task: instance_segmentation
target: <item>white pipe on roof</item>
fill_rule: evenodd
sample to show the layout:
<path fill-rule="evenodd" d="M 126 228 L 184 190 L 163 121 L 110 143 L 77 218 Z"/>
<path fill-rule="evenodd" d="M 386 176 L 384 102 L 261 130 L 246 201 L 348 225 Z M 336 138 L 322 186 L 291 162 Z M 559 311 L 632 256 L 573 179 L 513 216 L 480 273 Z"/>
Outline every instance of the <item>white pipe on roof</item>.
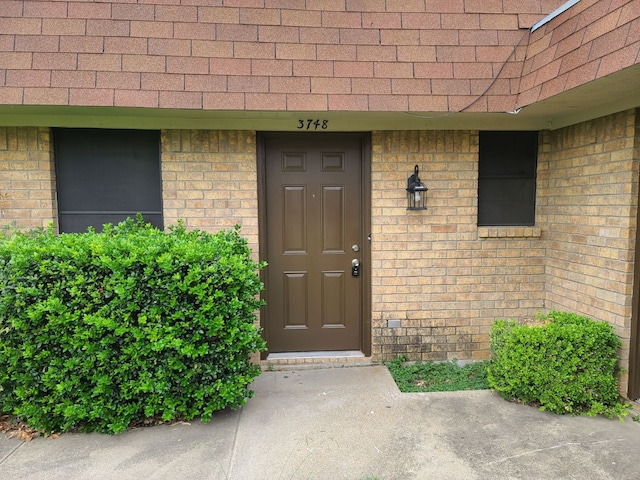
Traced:
<path fill-rule="evenodd" d="M 532 26 L 530 30 L 532 32 L 536 30 L 550 21 L 571 7 L 579 2 L 581 0 L 569 0 L 545 17 Z"/>

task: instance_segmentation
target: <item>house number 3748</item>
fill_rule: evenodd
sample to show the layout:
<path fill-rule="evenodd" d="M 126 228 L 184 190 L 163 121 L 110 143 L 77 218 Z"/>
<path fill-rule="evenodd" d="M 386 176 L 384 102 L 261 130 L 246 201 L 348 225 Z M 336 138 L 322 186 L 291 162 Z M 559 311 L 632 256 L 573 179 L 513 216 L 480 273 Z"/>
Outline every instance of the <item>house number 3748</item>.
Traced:
<path fill-rule="evenodd" d="M 298 129 L 310 130 L 327 129 L 329 120 L 313 119 L 308 119 L 304 120 L 302 119 L 298 119 L 297 128 Z"/>

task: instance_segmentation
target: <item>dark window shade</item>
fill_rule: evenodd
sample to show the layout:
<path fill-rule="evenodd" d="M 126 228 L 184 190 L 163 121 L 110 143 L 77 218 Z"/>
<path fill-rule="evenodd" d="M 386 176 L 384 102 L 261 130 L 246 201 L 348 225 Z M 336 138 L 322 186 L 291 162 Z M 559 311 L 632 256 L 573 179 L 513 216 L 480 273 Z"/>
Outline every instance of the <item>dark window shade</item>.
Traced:
<path fill-rule="evenodd" d="M 90 225 L 99 231 L 104 223 L 116 223 L 142 212 L 144 219 L 162 229 L 162 203 L 160 161 L 160 136 L 159 131 L 82 129 L 54 129 L 54 140 L 60 232 L 82 232 Z"/>
<path fill-rule="evenodd" d="M 535 199 L 538 132 L 528 131 L 508 132 L 484 131 L 480 133 L 479 142 L 478 226 L 516 225 L 529 226 L 535 224 Z"/>

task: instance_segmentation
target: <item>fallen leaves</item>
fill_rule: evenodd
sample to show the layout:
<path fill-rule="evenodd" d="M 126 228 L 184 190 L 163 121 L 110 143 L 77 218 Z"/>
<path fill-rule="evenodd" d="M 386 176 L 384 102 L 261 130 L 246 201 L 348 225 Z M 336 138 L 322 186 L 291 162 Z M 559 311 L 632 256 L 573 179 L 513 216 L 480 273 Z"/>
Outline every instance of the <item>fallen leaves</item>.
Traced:
<path fill-rule="evenodd" d="M 5 437 L 8 439 L 13 438 L 17 438 L 22 441 L 27 442 L 31 441 L 34 437 L 39 436 L 41 432 L 38 431 L 29 427 L 24 423 L 9 415 L 0 415 L 0 431 L 5 433 Z M 49 437 L 51 438 L 56 438 L 59 436 L 54 434 Z"/>
<path fill-rule="evenodd" d="M 37 436 L 42 436 L 52 440 L 60 437 L 60 434 L 47 434 L 40 430 L 34 429 L 28 426 L 23 422 L 18 420 L 14 415 L 0 414 L 0 430 L 4 435 L 6 439 L 16 438 L 24 442 L 29 442 Z M 159 417 L 153 417 L 134 422 L 129 426 L 128 430 L 162 425 L 184 425 L 189 426 L 192 424 L 183 420 L 177 419 L 169 421 L 164 421 Z"/>

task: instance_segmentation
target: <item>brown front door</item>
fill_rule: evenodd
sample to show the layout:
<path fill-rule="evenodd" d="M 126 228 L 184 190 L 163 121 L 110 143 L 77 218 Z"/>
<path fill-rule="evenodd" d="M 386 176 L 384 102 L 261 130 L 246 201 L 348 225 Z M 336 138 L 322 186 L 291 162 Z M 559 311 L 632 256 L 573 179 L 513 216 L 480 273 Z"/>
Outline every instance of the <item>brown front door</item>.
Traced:
<path fill-rule="evenodd" d="M 332 350 L 360 350 L 362 346 L 362 307 L 364 254 L 362 175 L 362 134 L 292 134 L 264 134 L 265 166 L 265 207 L 266 225 L 263 230 L 267 242 L 266 297 L 266 318 L 265 331 L 269 352 L 282 352 Z M 358 276 L 354 276 L 353 261 L 360 262 Z"/>

